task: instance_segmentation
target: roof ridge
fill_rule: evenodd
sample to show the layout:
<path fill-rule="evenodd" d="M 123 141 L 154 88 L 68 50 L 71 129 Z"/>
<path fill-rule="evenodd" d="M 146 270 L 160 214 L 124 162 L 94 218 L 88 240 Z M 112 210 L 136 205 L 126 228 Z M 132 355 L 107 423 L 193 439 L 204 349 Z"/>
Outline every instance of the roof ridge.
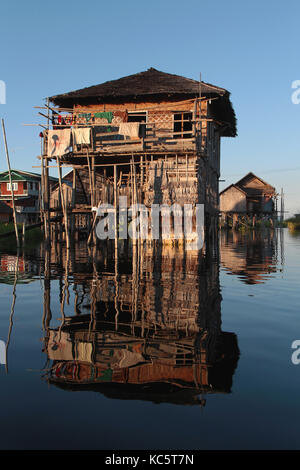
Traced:
<path fill-rule="evenodd" d="M 247 173 L 244 177 L 237 181 L 239 182 L 235 183 L 237 185 L 246 178 L 250 176 L 254 176 L 253 177 L 258 179 L 259 180 L 264 184 L 273 188 L 274 189 L 276 188 L 274 187 L 270 184 L 264 180 L 263 179 L 252 172 L 251 171 Z"/>
<path fill-rule="evenodd" d="M 100 87 L 108 87 L 109 85 L 113 85 L 117 82 L 123 82 L 132 80 L 141 76 L 149 75 L 152 73 L 159 74 L 163 77 L 167 78 L 168 76 L 171 77 L 189 82 L 194 85 L 199 85 L 200 81 L 187 77 L 184 76 L 161 71 L 152 67 L 149 68 L 149 69 L 115 79 L 106 81 L 98 84 L 74 90 L 64 93 L 56 95 L 49 97 L 50 101 L 54 101 L 59 98 L 61 99 L 70 97 L 74 94 L 83 93 L 88 90 L 91 91 Z M 222 93 L 228 93 L 226 89 L 211 84 L 203 81 L 201 81 L 203 85 L 213 90 L 217 90 Z M 190 91 L 189 92 L 194 94 L 196 90 Z M 152 94 L 157 94 L 154 90 Z M 180 91 L 183 92 L 183 90 Z"/>

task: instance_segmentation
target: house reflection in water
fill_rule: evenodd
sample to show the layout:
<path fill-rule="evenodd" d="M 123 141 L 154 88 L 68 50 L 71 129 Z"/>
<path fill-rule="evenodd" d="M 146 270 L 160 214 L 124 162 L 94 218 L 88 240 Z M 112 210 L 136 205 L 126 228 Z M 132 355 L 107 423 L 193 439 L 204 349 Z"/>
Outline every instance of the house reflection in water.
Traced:
<path fill-rule="evenodd" d="M 56 327 L 51 326 L 50 295 L 50 285 L 45 271 L 45 305 L 44 314 L 45 342 L 44 349 L 49 360 L 46 369 L 46 378 L 50 383 L 69 390 L 94 390 L 112 398 L 149 400 L 157 403 L 162 402 L 205 405 L 205 395 L 209 393 L 231 393 L 234 372 L 237 366 L 239 352 L 236 334 L 221 331 L 221 298 L 219 284 L 219 266 L 218 259 L 213 260 L 198 253 L 177 248 L 159 247 L 133 247 L 129 259 L 127 253 L 128 247 L 119 245 L 118 258 L 113 259 L 108 248 L 87 253 L 85 247 L 69 254 L 52 252 L 49 256 L 48 264 L 51 268 L 51 276 L 60 266 L 65 274 L 61 287 L 61 324 Z M 64 303 L 69 291 L 68 270 L 72 275 L 73 288 L 75 292 L 75 314 L 71 316 L 64 315 Z"/>
<path fill-rule="evenodd" d="M 246 233 L 235 231 L 226 231 L 221 231 L 221 264 L 228 274 L 233 274 L 238 276 L 244 283 L 251 284 L 262 284 L 276 272 L 278 259 L 278 234 L 275 230 L 261 231 L 251 231 Z M 283 244 L 281 243 L 280 253 L 281 257 L 281 262 L 283 265 Z M 284 234 L 279 232 L 281 238 Z"/>
<path fill-rule="evenodd" d="M 4 284 L 14 284 L 15 274 L 17 274 L 17 283 L 29 283 L 33 281 L 35 277 L 39 276 L 41 267 L 39 259 L 32 259 L 28 258 L 24 253 L 18 254 L 14 254 L 0 253 L 0 282 Z"/>

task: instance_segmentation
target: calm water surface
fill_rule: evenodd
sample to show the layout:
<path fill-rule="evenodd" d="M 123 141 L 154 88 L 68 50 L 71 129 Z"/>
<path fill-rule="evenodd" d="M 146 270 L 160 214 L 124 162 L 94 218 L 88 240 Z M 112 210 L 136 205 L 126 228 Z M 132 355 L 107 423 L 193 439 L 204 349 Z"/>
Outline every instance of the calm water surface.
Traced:
<path fill-rule="evenodd" d="M 114 256 L 113 246 L 104 246 L 99 250 L 89 249 L 81 242 L 69 254 L 62 246 L 52 246 L 48 251 L 42 245 L 19 254 L 0 251 L 0 360 L 0 390 L 1 448 L 12 449 L 263 449 L 300 448 L 298 425 L 300 418 L 299 394 L 300 390 L 300 365 L 294 365 L 291 360 L 293 340 L 300 339 L 300 237 L 292 236 L 286 229 L 275 232 L 243 234 L 221 233 L 220 250 L 206 256 L 169 247 L 145 247 L 138 251 L 119 244 L 117 261 Z"/>

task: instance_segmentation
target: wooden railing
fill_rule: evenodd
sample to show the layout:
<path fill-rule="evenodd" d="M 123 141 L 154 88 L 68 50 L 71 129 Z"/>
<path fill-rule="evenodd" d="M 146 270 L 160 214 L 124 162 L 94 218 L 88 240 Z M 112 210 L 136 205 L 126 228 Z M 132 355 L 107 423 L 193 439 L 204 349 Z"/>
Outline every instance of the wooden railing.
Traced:
<path fill-rule="evenodd" d="M 88 146 L 84 145 L 73 145 L 73 154 L 79 154 L 86 153 L 87 149 L 92 153 L 117 153 L 121 154 L 128 153 L 146 151 L 156 152 L 163 151 L 173 152 L 180 151 L 195 151 L 205 153 L 207 145 L 206 138 L 206 133 L 203 132 L 201 122 L 187 121 L 192 123 L 192 130 L 176 132 L 169 128 L 158 127 L 157 123 L 140 123 L 140 133 L 138 138 L 131 138 L 120 134 L 118 126 L 109 124 L 93 125 L 95 124 L 82 126 L 91 128 L 91 144 Z M 44 133 L 44 155 L 47 156 L 47 129 Z"/>

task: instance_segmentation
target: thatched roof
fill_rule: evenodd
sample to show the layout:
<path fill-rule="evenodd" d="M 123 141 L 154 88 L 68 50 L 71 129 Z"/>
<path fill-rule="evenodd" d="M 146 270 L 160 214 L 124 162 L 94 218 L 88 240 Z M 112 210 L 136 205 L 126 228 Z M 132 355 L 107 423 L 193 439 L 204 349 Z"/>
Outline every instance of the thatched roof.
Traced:
<path fill-rule="evenodd" d="M 74 100 L 92 97 L 102 98 L 113 97 L 133 97 L 162 94 L 199 94 L 199 81 L 172 74 L 166 73 L 151 68 L 146 71 L 103 83 L 98 85 L 92 86 L 63 94 L 50 97 L 50 100 L 56 104 L 62 104 L 62 101 L 69 100 Z M 222 88 L 218 87 L 202 82 L 201 85 L 201 90 L 203 94 L 207 94 L 216 93 L 222 95 L 226 94 L 226 90 Z"/>
<path fill-rule="evenodd" d="M 220 192 L 220 196 L 221 195 L 229 190 L 229 189 L 234 188 L 240 191 L 246 195 L 251 196 L 255 193 L 262 193 L 260 192 L 268 193 L 272 195 L 276 194 L 276 189 L 268 183 L 264 181 L 264 180 L 253 173 L 249 171 L 249 173 L 244 176 L 244 177 L 234 184 L 232 184 Z M 256 179 L 261 182 L 264 186 L 260 188 L 247 187 L 246 184 L 255 179 Z"/>
<path fill-rule="evenodd" d="M 226 192 L 232 188 L 238 191 L 239 191 L 245 195 L 247 194 L 244 190 L 235 184 L 231 184 L 231 185 L 227 187 L 219 193 L 220 195 Z"/>
<path fill-rule="evenodd" d="M 131 75 L 115 80 L 110 81 L 97 85 L 50 97 L 50 101 L 56 105 L 67 108 L 72 107 L 76 104 L 92 104 L 108 102 L 117 102 L 145 100 L 155 100 L 165 98 L 169 99 L 174 98 L 191 98 L 199 95 L 199 81 L 180 76 L 159 71 L 153 68 L 151 68 L 146 71 Z M 226 89 L 202 82 L 201 83 L 201 95 L 209 97 L 220 97 L 220 100 L 214 101 L 212 107 L 217 116 L 220 121 L 225 121 L 229 126 L 227 130 L 223 135 L 236 136 L 236 120 L 234 111 L 229 98 L 230 94 Z"/>
<path fill-rule="evenodd" d="M 254 174 L 253 172 L 250 172 L 246 175 L 235 184 L 247 191 L 246 187 L 245 189 L 244 186 L 245 184 L 252 180 L 256 180 L 255 179 L 259 180 L 262 184 L 270 189 L 270 190 L 275 192 L 275 188 L 261 178 Z"/>

